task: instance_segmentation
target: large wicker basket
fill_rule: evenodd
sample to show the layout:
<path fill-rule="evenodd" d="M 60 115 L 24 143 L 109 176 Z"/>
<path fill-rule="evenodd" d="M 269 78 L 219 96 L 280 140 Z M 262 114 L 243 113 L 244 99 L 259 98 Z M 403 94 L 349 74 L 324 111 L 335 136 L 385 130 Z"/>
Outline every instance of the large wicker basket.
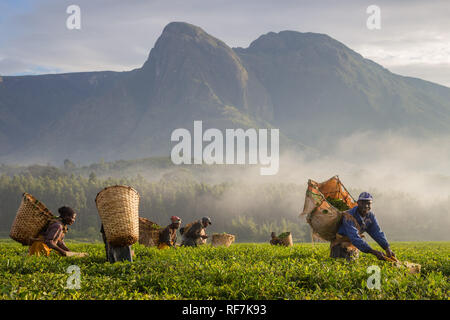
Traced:
<path fill-rule="evenodd" d="M 293 241 L 291 232 L 286 232 L 284 237 L 279 237 L 281 244 L 288 247 L 293 246 Z"/>
<path fill-rule="evenodd" d="M 24 245 L 31 245 L 31 238 L 36 238 L 53 216 L 52 214 L 43 203 L 39 201 L 30 194 L 24 192 L 20 206 L 17 212 L 10 231 L 10 237 Z"/>
<path fill-rule="evenodd" d="M 228 247 L 235 241 L 235 237 L 234 235 L 223 233 L 225 234 L 213 234 L 212 237 L 212 246 L 218 247 L 216 246 L 223 246 Z"/>
<path fill-rule="evenodd" d="M 153 222 L 145 218 L 141 217 L 139 217 L 139 243 L 144 245 L 147 246 L 157 246 L 159 243 L 159 239 L 161 230 L 162 230 L 160 226 Z"/>
<path fill-rule="evenodd" d="M 104 229 L 106 238 L 109 243 L 114 246 L 128 246 L 137 242 L 139 238 L 139 196 L 138 192 L 133 187 L 117 185 L 113 186 L 107 187 L 98 193 L 95 200 L 96 204 Z"/>

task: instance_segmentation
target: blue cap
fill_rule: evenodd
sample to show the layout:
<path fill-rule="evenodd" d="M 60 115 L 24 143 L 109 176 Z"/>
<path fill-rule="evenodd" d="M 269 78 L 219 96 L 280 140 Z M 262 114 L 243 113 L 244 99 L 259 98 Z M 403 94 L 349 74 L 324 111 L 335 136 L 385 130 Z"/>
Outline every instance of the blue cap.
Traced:
<path fill-rule="evenodd" d="M 366 192 L 362 192 L 359 196 L 358 201 L 363 200 L 368 200 L 372 201 L 373 199 L 372 195 L 370 193 Z"/>

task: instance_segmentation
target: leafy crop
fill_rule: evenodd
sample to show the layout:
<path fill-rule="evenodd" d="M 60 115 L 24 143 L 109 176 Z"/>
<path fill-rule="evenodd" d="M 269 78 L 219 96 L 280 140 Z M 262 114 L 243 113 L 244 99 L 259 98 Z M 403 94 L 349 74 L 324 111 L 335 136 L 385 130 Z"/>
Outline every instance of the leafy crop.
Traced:
<path fill-rule="evenodd" d="M 282 233 L 277 237 L 281 239 L 286 238 L 290 235 L 290 232 L 285 232 L 283 233 Z"/>
<path fill-rule="evenodd" d="M 340 211 L 345 211 L 349 209 L 350 209 L 348 205 L 341 199 L 334 199 L 330 197 L 326 197 L 328 198 L 326 199 L 332 206 L 336 208 Z"/>
<path fill-rule="evenodd" d="M 134 263 L 124 262 L 112 264 L 106 262 L 103 244 L 67 243 L 71 250 L 90 253 L 88 258 L 66 258 L 55 255 L 49 257 L 27 257 L 27 248 L 11 241 L 1 241 L 0 246 L 0 299 L 449 299 L 450 242 L 408 243 L 393 243 L 392 248 L 399 259 L 422 264 L 421 274 L 410 274 L 404 269 L 392 267 L 390 263 L 378 260 L 371 255 L 364 254 L 355 262 L 329 258 L 329 244 L 296 244 L 292 247 L 271 246 L 267 244 L 233 244 L 230 248 L 205 246 L 196 248 L 184 247 L 168 250 L 161 250 L 133 245 L 136 255 Z M 375 264 L 381 268 L 381 290 L 369 289 L 366 284 L 369 275 L 366 268 Z M 79 265 L 81 277 L 81 289 L 65 289 L 69 275 L 66 271 L 70 265 Z"/>

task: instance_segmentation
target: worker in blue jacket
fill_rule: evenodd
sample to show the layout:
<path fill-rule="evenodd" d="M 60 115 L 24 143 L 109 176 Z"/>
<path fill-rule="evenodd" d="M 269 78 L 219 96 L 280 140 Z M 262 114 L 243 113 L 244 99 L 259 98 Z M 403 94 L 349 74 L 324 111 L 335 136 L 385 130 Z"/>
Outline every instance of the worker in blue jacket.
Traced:
<path fill-rule="evenodd" d="M 362 237 L 362 233 L 367 232 L 386 252 L 386 256 L 391 257 L 396 257 L 379 225 L 376 218 L 371 209 L 373 198 L 368 192 L 362 192 L 359 197 L 357 202 L 357 206 L 345 212 L 343 215 L 342 221 L 337 233 L 336 238 L 331 244 L 331 257 L 342 257 L 350 260 L 358 256 L 358 250 L 365 253 L 369 253 L 374 255 L 381 260 L 385 260 L 385 256 L 382 252 L 372 249 L 368 243 Z"/>

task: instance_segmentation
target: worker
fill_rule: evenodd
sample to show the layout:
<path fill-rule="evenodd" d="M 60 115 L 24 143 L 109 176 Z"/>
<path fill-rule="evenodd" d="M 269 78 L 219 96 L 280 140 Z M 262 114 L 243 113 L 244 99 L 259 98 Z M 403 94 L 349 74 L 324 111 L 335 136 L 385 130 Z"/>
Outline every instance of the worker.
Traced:
<path fill-rule="evenodd" d="M 205 230 L 209 224 L 210 226 L 211 224 L 211 219 L 208 217 L 203 217 L 202 219 L 192 223 L 191 227 L 186 231 L 184 231 L 183 236 L 182 246 L 198 246 L 202 241 L 203 240 L 208 238 L 208 237 Z"/>
<path fill-rule="evenodd" d="M 133 262 L 133 259 L 134 253 L 131 247 L 131 245 L 127 246 L 115 246 L 108 242 L 106 236 L 106 235 L 103 224 L 102 223 L 100 232 L 102 233 L 102 238 L 105 245 L 106 256 L 106 260 L 110 262 L 111 263 L 113 263 L 121 261 L 126 261 Z"/>
<path fill-rule="evenodd" d="M 181 224 L 181 220 L 180 218 L 176 216 L 172 216 L 170 219 L 172 223 L 165 227 L 160 234 L 159 241 L 158 249 L 166 249 L 171 247 L 175 247 L 176 243 L 177 237 L 176 233 L 179 228 Z"/>
<path fill-rule="evenodd" d="M 76 213 L 72 208 L 64 206 L 58 209 L 60 216 L 50 219 L 46 227 L 39 235 L 38 238 L 32 238 L 32 244 L 29 250 L 29 255 L 43 256 L 49 256 L 52 249 L 62 256 L 70 256 L 71 250 L 65 245 L 64 238 L 68 230 L 68 226 L 72 225 L 76 219 Z"/>
<path fill-rule="evenodd" d="M 359 196 L 356 207 L 344 212 L 342 220 L 337 232 L 336 239 L 330 243 L 330 256 L 334 258 L 342 257 L 348 260 L 353 260 L 359 256 L 359 251 L 375 255 L 380 260 L 385 260 L 385 257 L 396 257 L 379 225 L 371 209 L 373 198 L 368 192 L 362 192 Z M 386 256 L 382 252 L 372 249 L 368 243 L 362 238 L 365 231 L 386 251 Z"/>

